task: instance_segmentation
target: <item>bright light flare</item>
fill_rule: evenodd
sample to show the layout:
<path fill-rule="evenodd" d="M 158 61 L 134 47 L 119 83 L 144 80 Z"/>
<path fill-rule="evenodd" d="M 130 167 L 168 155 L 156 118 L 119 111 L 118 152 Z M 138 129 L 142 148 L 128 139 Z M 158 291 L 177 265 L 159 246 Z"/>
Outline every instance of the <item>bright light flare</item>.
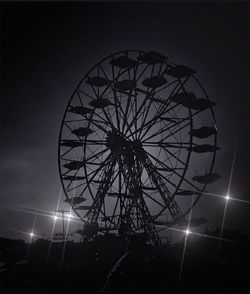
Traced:
<path fill-rule="evenodd" d="M 69 213 L 65 215 L 66 218 L 68 222 L 72 220 L 74 217 L 71 213 Z"/>
<path fill-rule="evenodd" d="M 186 229 L 185 232 L 186 235 L 188 235 L 192 232 L 188 229 Z"/>
<path fill-rule="evenodd" d="M 231 199 L 229 195 L 225 196 L 226 201 L 230 200 Z"/>
<path fill-rule="evenodd" d="M 32 239 L 34 237 L 34 233 L 32 232 L 29 234 Z"/>

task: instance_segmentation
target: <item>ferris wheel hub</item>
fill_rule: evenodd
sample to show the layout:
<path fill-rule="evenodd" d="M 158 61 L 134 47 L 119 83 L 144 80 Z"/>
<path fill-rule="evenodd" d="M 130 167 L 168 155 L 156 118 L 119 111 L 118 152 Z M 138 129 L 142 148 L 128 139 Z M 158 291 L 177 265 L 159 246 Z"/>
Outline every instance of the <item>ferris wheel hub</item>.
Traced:
<path fill-rule="evenodd" d="M 144 160 L 145 156 L 145 151 L 142 144 L 140 140 L 136 139 L 134 140 L 130 140 L 124 137 L 125 136 L 117 131 L 114 130 L 109 132 L 106 138 L 106 146 L 111 150 L 111 154 L 115 157 L 121 157 L 121 156 L 126 158 L 131 157 L 137 157 L 140 161 Z"/>

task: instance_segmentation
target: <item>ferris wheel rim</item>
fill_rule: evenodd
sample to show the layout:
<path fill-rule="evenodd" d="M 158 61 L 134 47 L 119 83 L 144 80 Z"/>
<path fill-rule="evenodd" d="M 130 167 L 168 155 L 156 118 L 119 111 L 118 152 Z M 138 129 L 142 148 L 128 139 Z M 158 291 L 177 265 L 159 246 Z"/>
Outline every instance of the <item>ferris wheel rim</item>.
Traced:
<path fill-rule="evenodd" d="M 84 76 L 77 85 L 73 93 L 70 98 L 64 113 L 60 129 L 58 145 L 58 163 L 59 169 L 60 179 L 64 192 L 65 195 L 67 199 L 70 199 L 66 190 L 62 176 L 61 164 L 60 149 L 61 145 L 60 144 L 65 118 L 67 114 L 70 105 L 76 93 L 80 86 L 86 78 L 98 65 L 116 55 L 121 54 L 125 52 L 134 52 L 147 53 L 147 52 L 140 50 L 122 50 L 124 51 L 119 51 L 104 58 L 92 67 Z M 207 99 L 210 100 L 204 88 L 195 75 L 191 76 L 193 77 L 202 89 Z M 210 166 L 209 172 L 212 172 L 215 160 L 216 154 L 216 149 L 213 153 L 213 158 L 212 162 Z M 187 215 L 197 202 L 200 198 L 201 196 L 197 197 L 192 207 L 189 208 L 183 215 Z M 82 217 L 78 211 L 74 210 L 74 211 L 83 222 L 87 221 Z M 215 133 L 214 136 L 214 146 L 217 146 L 217 133 Z M 208 184 L 204 184 L 202 189 L 199 190 L 203 192 Z M 211 105 L 210 109 L 212 113 L 213 117 L 214 117 L 214 113 L 213 108 Z M 191 149 L 188 154 L 189 158 L 188 163 L 190 158 L 192 151 L 191 153 Z M 171 64 L 175 65 L 174 63 L 166 62 L 163 63 Z M 175 195 L 173 193 L 172 199 L 174 199 Z M 191 111 L 190 109 L 189 107 L 189 111 Z M 181 185 L 180 183 L 179 188 Z M 215 124 L 216 126 L 216 121 Z"/>

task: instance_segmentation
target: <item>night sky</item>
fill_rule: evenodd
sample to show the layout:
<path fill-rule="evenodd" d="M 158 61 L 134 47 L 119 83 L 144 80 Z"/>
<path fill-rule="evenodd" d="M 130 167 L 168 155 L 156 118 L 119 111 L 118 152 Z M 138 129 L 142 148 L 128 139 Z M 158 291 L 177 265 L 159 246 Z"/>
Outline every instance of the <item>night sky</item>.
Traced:
<path fill-rule="evenodd" d="M 211 100 L 216 102 L 215 112 L 218 129 L 218 144 L 222 149 L 216 158 L 215 171 L 221 174 L 223 178 L 206 190 L 224 196 L 227 192 L 234 151 L 236 156 L 230 192 L 233 197 L 250 201 L 249 152 L 249 129 L 250 115 L 248 82 L 249 84 L 249 10 L 247 4 L 219 3 L 139 3 L 1 3 L 2 48 L 1 65 L 2 84 L 0 140 L 0 236 L 15 238 L 24 238 L 20 231 L 29 232 L 32 228 L 35 215 L 28 213 L 26 209 L 55 210 L 61 190 L 57 160 L 57 145 L 61 122 L 66 105 L 76 85 L 86 72 L 101 59 L 117 51 L 129 49 L 153 50 L 168 56 L 170 61 L 186 65 L 195 69 Z M 212 229 L 221 224 L 225 200 L 206 196 L 197 204 L 195 215 L 209 219 L 208 226 Z M 247 229 L 249 221 L 250 205 L 233 201 L 228 204 L 226 227 Z M 53 222 L 44 217 L 37 217 L 35 229 L 39 234 L 49 233 Z"/>

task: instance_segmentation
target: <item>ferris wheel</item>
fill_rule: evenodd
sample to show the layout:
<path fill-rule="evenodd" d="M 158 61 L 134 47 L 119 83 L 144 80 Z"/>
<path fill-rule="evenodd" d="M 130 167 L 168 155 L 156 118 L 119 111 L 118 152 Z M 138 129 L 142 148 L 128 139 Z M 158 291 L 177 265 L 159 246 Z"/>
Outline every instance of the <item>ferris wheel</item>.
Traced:
<path fill-rule="evenodd" d="M 186 66 L 173 64 L 164 56 L 156 52 L 145 52 L 137 50 L 127 50 L 110 55 L 95 65 L 83 78 L 74 91 L 66 108 L 61 126 L 58 151 L 60 177 L 66 200 L 83 222 L 85 235 L 92 238 L 99 232 L 106 234 L 113 233 L 124 236 L 143 233 L 152 244 L 159 244 L 159 231 L 161 226 L 183 226 L 186 222 L 186 215 L 198 201 L 207 185 L 217 180 L 221 176 L 212 172 L 217 148 L 217 131 L 213 109 L 214 103 L 209 99 L 194 70 Z"/>

